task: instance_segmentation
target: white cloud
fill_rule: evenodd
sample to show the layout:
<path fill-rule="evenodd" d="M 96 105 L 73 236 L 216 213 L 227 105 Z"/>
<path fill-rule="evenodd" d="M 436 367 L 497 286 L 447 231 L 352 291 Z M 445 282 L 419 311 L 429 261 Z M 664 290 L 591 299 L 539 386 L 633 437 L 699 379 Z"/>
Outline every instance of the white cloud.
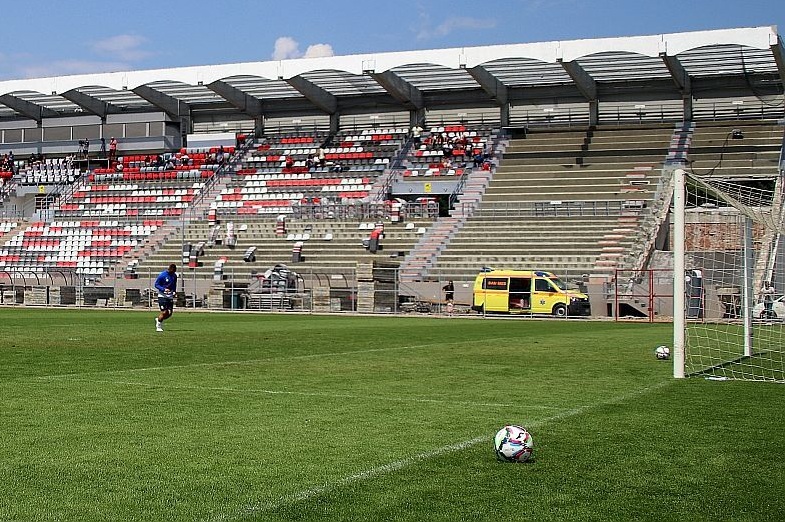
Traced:
<path fill-rule="evenodd" d="M 334 51 L 331 45 L 322 43 L 309 45 L 304 54 L 299 50 L 299 42 L 293 38 L 288 36 L 284 36 L 276 39 L 272 56 L 273 60 L 280 60 L 302 58 L 317 58 L 334 56 Z"/>
<path fill-rule="evenodd" d="M 138 61 L 148 57 L 152 54 L 141 47 L 148 41 L 143 37 L 131 34 L 121 34 L 91 43 L 91 48 L 96 54 L 111 56 L 123 61 Z"/>
<path fill-rule="evenodd" d="M 291 37 L 285 36 L 276 39 L 272 56 L 273 60 L 282 60 L 287 59 L 298 58 L 302 55 L 299 50 L 299 43 Z"/>
<path fill-rule="evenodd" d="M 323 44 L 314 44 L 309 46 L 304 54 L 304 58 L 312 58 L 329 57 L 334 56 L 334 52 L 332 46 L 329 44 Z"/>
<path fill-rule="evenodd" d="M 120 62 L 98 61 L 68 60 L 61 60 L 48 63 L 38 63 L 35 65 L 19 65 L 15 71 L 10 72 L 11 77 L 30 78 L 34 78 L 49 77 L 76 74 L 83 74 L 107 72 L 126 70 L 132 67 L 128 63 Z"/>
<path fill-rule="evenodd" d="M 3 65 L 3 70 L 0 74 L 0 79 L 39 78 L 67 75 L 112 72 L 133 69 L 138 63 L 154 54 L 143 49 L 148 39 L 132 34 L 122 34 L 89 43 L 88 48 L 90 53 L 85 54 L 85 59 L 47 59 L 27 53 L 23 53 L 0 55 L 0 61 Z"/>
<path fill-rule="evenodd" d="M 489 19 L 482 19 L 466 17 L 450 17 L 443 21 L 442 23 L 431 29 L 423 32 L 426 36 L 444 37 L 456 31 L 465 30 L 471 31 L 476 30 L 490 29 L 496 27 L 496 21 Z"/>

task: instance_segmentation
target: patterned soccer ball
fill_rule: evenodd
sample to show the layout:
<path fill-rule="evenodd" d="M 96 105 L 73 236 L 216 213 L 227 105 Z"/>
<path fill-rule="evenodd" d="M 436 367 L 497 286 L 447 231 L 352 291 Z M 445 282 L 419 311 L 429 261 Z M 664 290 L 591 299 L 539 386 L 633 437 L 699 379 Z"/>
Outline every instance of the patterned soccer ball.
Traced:
<path fill-rule="evenodd" d="M 670 355 L 670 350 L 667 346 L 661 345 L 655 349 L 655 355 L 657 359 L 661 360 L 665 360 L 669 359 Z"/>
<path fill-rule="evenodd" d="M 510 462 L 525 462 L 531 458 L 533 451 L 533 439 L 530 433 L 523 427 L 515 425 L 507 425 L 498 431 L 494 439 L 494 447 L 496 456 L 499 461 Z"/>

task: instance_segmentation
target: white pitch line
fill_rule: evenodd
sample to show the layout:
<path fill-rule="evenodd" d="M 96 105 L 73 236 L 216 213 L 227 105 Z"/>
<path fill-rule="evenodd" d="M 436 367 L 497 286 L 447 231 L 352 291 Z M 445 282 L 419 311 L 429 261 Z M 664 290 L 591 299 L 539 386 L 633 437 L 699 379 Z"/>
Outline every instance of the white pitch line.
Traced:
<path fill-rule="evenodd" d="M 247 388 L 243 389 L 239 388 L 199 386 L 188 386 L 113 380 L 72 378 L 71 381 L 90 383 L 96 383 L 173 390 L 185 390 L 242 394 L 290 395 L 297 396 L 343 399 L 366 399 L 385 401 L 407 403 L 423 403 L 444 404 L 460 406 L 495 407 L 504 408 L 517 407 L 519 404 L 447 400 L 411 397 L 402 397 L 371 395 L 364 395 L 318 392 L 311 392 Z M 559 410 L 558 406 L 532 405 L 528 409 Z"/>
<path fill-rule="evenodd" d="M 448 343 L 436 343 L 417 345 L 408 345 L 336 352 L 296 355 L 281 357 L 271 357 L 234 361 L 222 361 L 177 365 L 134 368 L 115 370 L 104 370 L 92 372 L 83 372 L 63 374 L 36 376 L 35 379 L 46 379 L 75 377 L 96 375 L 143 372 L 196 367 L 228 366 L 233 365 L 249 365 L 272 361 L 306 359 L 361 354 L 402 350 L 427 348 L 437 346 L 469 344 L 476 341 L 460 341 Z M 504 339 L 513 339 L 509 337 L 485 339 L 484 342 L 492 342 Z"/>
<path fill-rule="evenodd" d="M 269 501 L 262 504 L 248 507 L 242 512 L 229 517 L 222 514 L 207 519 L 211 522 L 218 522 L 236 519 L 247 516 L 275 510 L 283 506 L 303 502 L 332 490 L 383 475 L 395 472 L 424 460 L 459 451 L 489 440 L 490 436 L 482 435 L 464 441 L 441 447 L 386 464 L 371 468 L 325 484 L 283 496 L 275 501 Z M 588 411 L 609 405 L 619 403 L 671 384 L 674 381 L 668 380 L 605 400 L 563 411 L 537 421 L 529 422 L 527 426 L 540 426 L 584 413 Z"/>

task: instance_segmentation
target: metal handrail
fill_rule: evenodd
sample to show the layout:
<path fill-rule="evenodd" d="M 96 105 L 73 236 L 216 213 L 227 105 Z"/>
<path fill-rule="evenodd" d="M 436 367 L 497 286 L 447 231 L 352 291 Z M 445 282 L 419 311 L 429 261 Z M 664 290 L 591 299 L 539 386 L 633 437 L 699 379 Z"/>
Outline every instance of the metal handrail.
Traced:
<path fill-rule="evenodd" d="M 590 201 L 530 202 L 486 202 L 478 209 L 482 215 L 496 217 L 597 217 L 618 216 L 625 212 L 635 212 L 643 209 L 638 206 L 631 206 L 628 201 L 616 200 L 588 200 Z"/>

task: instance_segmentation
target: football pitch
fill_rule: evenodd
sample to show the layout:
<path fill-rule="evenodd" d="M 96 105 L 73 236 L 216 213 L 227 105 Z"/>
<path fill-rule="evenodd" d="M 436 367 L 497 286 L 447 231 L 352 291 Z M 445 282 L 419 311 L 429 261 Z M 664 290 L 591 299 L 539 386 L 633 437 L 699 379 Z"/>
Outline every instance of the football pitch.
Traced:
<path fill-rule="evenodd" d="M 608 322 L 176 312 L 163 333 L 155 332 L 152 312 L 0 309 L 0 521 L 237 521 L 320 520 L 371 521 L 556 520 L 785 520 L 785 386 L 778 384 L 672 378 L 672 365 L 654 358 L 654 347 L 672 342 L 670 324 L 620 324 Z M 530 429 L 535 441 L 534 462 L 518 464 L 496 462 L 492 446 L 493 433 L 506 424 L 520 424 Z"/>

